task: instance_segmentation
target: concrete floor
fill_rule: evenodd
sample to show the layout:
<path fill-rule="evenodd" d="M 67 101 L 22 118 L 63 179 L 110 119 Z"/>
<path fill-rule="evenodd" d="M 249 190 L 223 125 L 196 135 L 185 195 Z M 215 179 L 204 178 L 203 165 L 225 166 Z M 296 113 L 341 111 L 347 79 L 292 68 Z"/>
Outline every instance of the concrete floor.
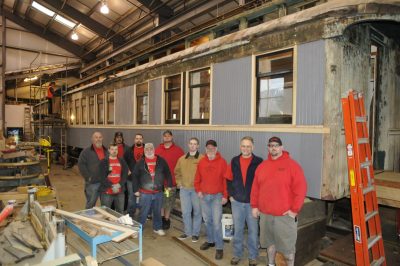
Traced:
<path fill-rule="evenodd" d="M 152 257 L 164 264 L 173 266 L 184 265 L 196 266 L 205 265 L 204 263 L 173 241 L 172 237 L 182 234 L 177 228 L 182 228 L 181 222 L 177 220 L 172 220 L 171 229 L 167 231 L 167 235 L 163 237 L 157 236 L 153 234 L 150 221 L 144 226 L 143 243 L 143 259 Z M 61 208 L 68 211 L 76 211 L 84 209 L 85 203 L 83 188 L 83 178 L 79 175 L 76 167 L 71 169 L 63 170 L 61 166 L 53 164 L 50 177 L 52 185 L 56 188 L 60 202 L 62 206 Z M 223 260 L 217 261 L 214 259 L 215 249 L 211 249 L 206 251 L 200 251 L 199 247 L 206 239 L 202 235 L 197 243 L 192 243 L 190 238 L 184 241 L 189 245 L 200 252 L 218 265 L 230 265 L 230 260 L 232 257 L 232 247 L 230 243 L 225 243 L 224 250 L 224 256 Z M 124 257 L 131 262 L 137 262 L 137 256 L 135 253 Z M 266 260 L 265 256 L 259 256 L 259 265 L 266 265 Z M 116 265 L 120 264 L 117 260 L 112 260 L 101 265 Z M 239 265 L 248 265 L 248 261 L 246 257 Z"/>

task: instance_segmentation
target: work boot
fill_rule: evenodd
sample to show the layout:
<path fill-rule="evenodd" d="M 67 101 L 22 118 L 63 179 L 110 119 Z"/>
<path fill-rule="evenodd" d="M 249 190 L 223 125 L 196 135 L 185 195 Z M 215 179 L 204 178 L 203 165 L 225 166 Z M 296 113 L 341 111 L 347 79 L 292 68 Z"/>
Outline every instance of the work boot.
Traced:
<path fill-rule="evenodd" d="M 257 264 L 257 260 L 255 259 L 249 259 L 249 266 L 256 266 Z"/>
<path fill-rule="evenodd" d="M 222 249 L 218 249 L 216 250 L 215 259 L 217 260 L 221 260 L 223 257 L 223 250 Z"/>
<path fill-rule="evenodd" d="M 204 242 L 200 247 L 200 250 L 206 250 L 210 248 L 210 247 L 214 247 L 215 245 L 215 243 Z"/>
<path fill-rule="evenodd" d="M 167 219 L 163 218 L 163 222 L 162 227 L 165 231 L 166 230 L 170 229 L 170 219 Z"/>
<path fill-rule="evenodd" d="M 230 262 L 231 265 L 238 265 L 240 261 L 240 258 L 236 257 L 233 257 Z"/>

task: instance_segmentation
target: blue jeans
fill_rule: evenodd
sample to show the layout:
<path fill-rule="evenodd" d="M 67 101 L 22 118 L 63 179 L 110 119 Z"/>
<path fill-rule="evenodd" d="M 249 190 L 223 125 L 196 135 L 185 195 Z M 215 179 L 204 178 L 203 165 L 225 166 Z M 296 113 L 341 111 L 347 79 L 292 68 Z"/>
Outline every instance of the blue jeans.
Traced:
<path fill-rule="evenodd" d="M 187 236 L 199 236 L 201 226 L 202 218 L 201 214 L 200 201 L 194 189 L 190 189 L 180 188 L 180 199 L 183 219 L 184 225 L 184 231 Z M 192 217 L 192 209 L 193 211 L 193 220 Z"/>
<path fill-rule="evenodd" d="M 85 190 L 84 190 L 86 198 L 86 209 L 89 209 L 94 207 L 95 206 L 100 193 L 99 191 L 100 185 L 100 183 L 96 183 L 92 184 L 88 183 L 85 183 Z"/>
<path fill-rule="evenodd" d="M 163 195 L 162 191 L 154 194 L 150 194 L 140 193 L 140 203 L 141 207 L 140 216 L 140 222 L 144 227 L 145 221 L 146 223 L 147 216 L 150 211 L 150 209 L 152 209 L 153 215 L 153 228 L 154 230 L 158 230 L 162 229 L 161 209 L 162 205 Z"/>
<path fill-rule="evenodd" d="M 116 194 L 112 195 L 104 193 L 103 192 L 100 196 L 101 204 L 103 206 L 107 206 L 105 207 L 111 208 L 113 201 L 114 203 L 115 211 L 121 214 L 123 214 L 125 198 L 125 194 L 123 193 Z"/>
<path fill-rule="evenodd" d="M 138 204 L 136 204 L 136 198 L 137 198 L 134 194 L 133 190 L 132 181 L 127 180 L 126 188 L 128 193 L 127 211 L 127 213 L 133 218 L 136 211 L 136 208 L 138 208 Z"/>
<path fill-rule="evenodd" d="M 248 232 L 248 247 L 249 259 L 256 259 L 258 256 L 258 219 L 253 218 L 250 203 L 245 203 L 239 202 L 235 200 L 231 200 L 231 204 L 233 217 L 234 226 L 233 249 L 234 256 L 240 258 L 243 256 L 243 249 L 244 231 L 245 225 L 247 222 Z"/>
<path fill-rule="evenodd" d="M 211 243 L 215 243 L 217 249 L 223 249 L 222 223 L 221 221 L 222 217 L 222 193 L 216 194 L 203 194 L 203 198 L 201 200 L 202 215 L 205 222 L 207 235 L 207 242 Z"/>

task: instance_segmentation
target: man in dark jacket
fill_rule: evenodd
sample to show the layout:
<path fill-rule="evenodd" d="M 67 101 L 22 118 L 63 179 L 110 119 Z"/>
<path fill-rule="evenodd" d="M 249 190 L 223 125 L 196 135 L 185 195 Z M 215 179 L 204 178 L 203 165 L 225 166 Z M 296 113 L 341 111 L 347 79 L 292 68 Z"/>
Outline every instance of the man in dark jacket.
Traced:
<path fill-rule="evenodd" d="M 124 159 L 118 157 L 118 143 L 113 143 L 109 145 L 108 153 L 109 151 L 109 156 L 102 160 L 100 164 L 99 175 L 100 175 L 101 185 L 100 189 L 101 195 L 100 194 L 101 205 L 111 208 L 114 203 L 115 211 L 116 211 L 122 214 L 124 209 L 125 194 L 124 194 L 128 172 L 128 167 Z"/>
<path fill-rule="evenodd" d="M 151 207 L 153 211 L 153 231 L 160 236 L 164 236 L 165 233 L 162 229 L 161 209 L 162 205 L 164 186 L 166 182 L 167 190 L 170 191 L 172 184 L 172 177 L 167 162 L 159 156 L 155 156 L 154 145 L 151 143 L 146 143 L 144 149 L 145 157 L 140 160 L 135 166 L 133 174 L 133 189 L 136 196 L 140 196 L 140 203 L 141 207 L 140 218 L 140 223 L 144 225 Z"/>
<path fill-rule="evenodd" d="M 233 251 L 234 256 L 231 260 L 231 265 L 237 265 L 242 257 L 243 255 L 243 247 L 244 231 L 246 223 L 248 228 L 248 246 L 249 266 L 253 266 L 257 265 L 258 249 L 258 220 L 252 216 L 252 212 L 250 204 L 250 194 L 256 169 L 263 160 L 253 154 L 254 142 L 252 137 L 246 136 L 241 139 L 240 146 L 241 154 L 232 159 L 226 175 L 228 192 L 230 196 L 234 224 Z"/>
<path fill-rule="evenodd" d="M 124 158 L 128 166 L 131 173 L 128 175 L 127 182 L 127 198 L 128 202 L 127 203 L 127 212 L 133 219 L 136 212 L 136 209 L 138 206 L 136 202 L 136 197 L 133 192 L 132 179 L 132 174 L 134 171 L 135 165 L 144 155 L 144 150 L 143 135 L 137 132 L 134 139 L 134 143 L 131 148 L 127 149 L 124 155 Z"/>
<path fill-rule="evenodd" d="M 99 132 L 93 132 L 91 139 L 92 144 L 81 152 L 78 161 L 78 167 L 82 176 L 85 180 L 85 187 L 86 205 L 86 209 L 94 207 L 99 196 L 100 181 L 99 174 L 99 169 L 100 161 L 107 157 L 107 149 L 102 145 L 103 139 L 103 135 Z"/>

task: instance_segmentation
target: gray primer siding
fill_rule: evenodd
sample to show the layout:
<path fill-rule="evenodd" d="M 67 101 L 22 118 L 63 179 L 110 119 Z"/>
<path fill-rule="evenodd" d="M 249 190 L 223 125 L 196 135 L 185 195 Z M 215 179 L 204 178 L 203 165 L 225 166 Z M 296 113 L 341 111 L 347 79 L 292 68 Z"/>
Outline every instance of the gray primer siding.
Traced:
<path fill-rule="evenodd" d="M 218 144 L 218 148 L 224 158 L 229 162 L 232 157 L 240 154 L 239 145 L 240 140 L 244 135 L 249 135 L 253 137 L 255 142 L 255 148 L 254 153 L 263 158 L 267 158 L 266 140 L 274 135 L 281 137 L 284 147 L 288 150 L 290 154 L 303 168 L 307 181 L 308 189 L 307 196 L 320 199 L 321 197 L 322 163 L 322 134 L 310 134 L 288 133 L 275 134 L 267 132 L 241 132 L 233 131 L 181 130 L 173 130 L 175 143 L 180 146 L 185 150 L 187 150 L 186 144 L 191 137 L 197 137 L 200 141 L 200 151 L 204 154 L 204 143 L 209 139 L 215 139 Z M 162 141 L 162 132 L 166 129 L 114 129 L 109 128 L 105 129 L 97 129 L 102 132 L 104 137 L 104 143 L 110 143 L 114 137 L 114 132 L 118 130 L 123 132 L 125 141 L 128 145 L 132 145 L 135 133 L 143 133 L 145 142 L 153 142 L 156 147 Z M 68 128 L 68 141 L 70 146 L 85 147 L 90 145 L 90 136 L 96 129 L 74 128 Z"/>
<path fill-rule="evenodd" d="M 323 125 L 323 113 L 325 77 L 325 66 L 326 62 L 325 53 L 325 40 L 320 40 L 318 41 L 302 44 L 298 46 L 297 55 L 297 79 L 296 120 L 296 125 Z"/>
<path fill-rule="evenodd" d="M 160 79 L 150 80 L 149 83 L 149 124 L 153 125 L 157 125 L 161 124 L 161 111 L 162 89 L 162 78 L 158 78 Z"/>
<path fill-rule="evenodd" d="M 212 99 L 212 124 L 219 125 L 239 125 L 250 124 L 251 114 L 251 72 L 252 68 L 251 64 L 252 60 L 251 57 L 245 57 L 243 58 L 237 59 L 215 64 L 213 68 Z"/>
<path fill-rule="evenodd" d="M 115 124 L 118 125 L 128 125 L 133 124 L 133 118 L 134 108 L 133 104 L 134 90 L 134 86 L 124 88 L 115 90 Z"/>

